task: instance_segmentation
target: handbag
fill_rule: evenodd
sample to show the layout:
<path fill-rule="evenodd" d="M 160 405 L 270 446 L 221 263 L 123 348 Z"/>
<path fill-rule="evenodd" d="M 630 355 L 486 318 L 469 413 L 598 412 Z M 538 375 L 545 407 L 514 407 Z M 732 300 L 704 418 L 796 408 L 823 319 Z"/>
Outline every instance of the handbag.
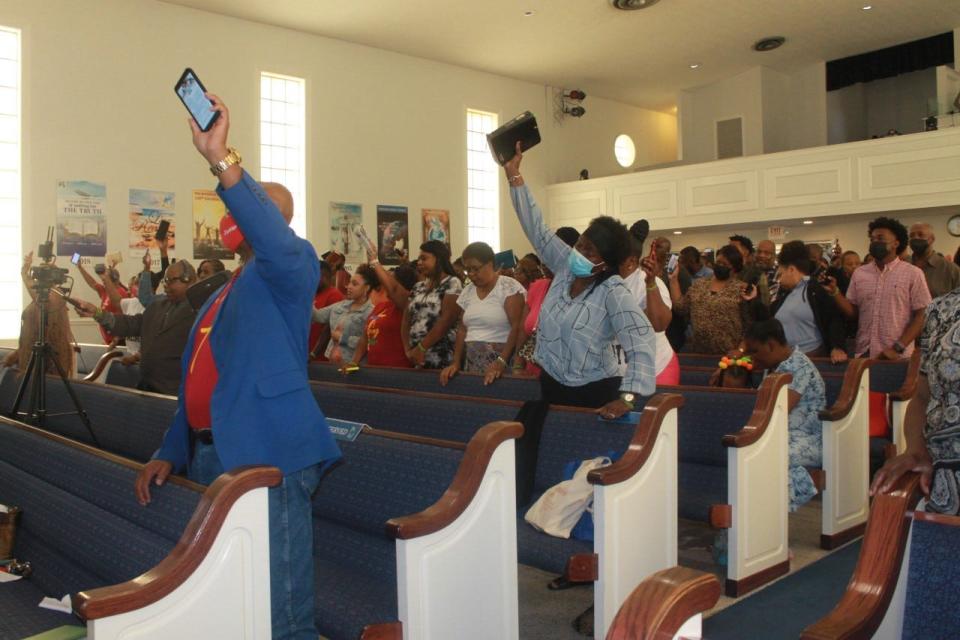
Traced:
<path fill-rule="evenodd" d="M 572 479 L 561 482 L 549 488 L 530 508 L 524 516 L 525 520 L 536 529 L 554 537 L 569 538 L 572 530 L 577 524 L 584 512 L 591 506 L 593 498 L 593 488 L 587 480 L 588 472 L 611 464 L 611 458 L 604 456 L 600 456 L 581 462 Z"/>

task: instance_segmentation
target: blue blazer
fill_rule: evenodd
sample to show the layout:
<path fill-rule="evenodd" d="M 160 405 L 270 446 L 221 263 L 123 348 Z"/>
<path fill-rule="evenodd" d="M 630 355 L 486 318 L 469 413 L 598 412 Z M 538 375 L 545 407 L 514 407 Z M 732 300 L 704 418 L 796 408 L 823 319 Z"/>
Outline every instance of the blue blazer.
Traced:
<path fill-rule="evenodd" d="M 210 342 L 219 377 L 211 399 L 212 430 L 217 454 L 226 471 L 241 465 L 262 464 L 277 466 L 286 475 L 316 463 L 332 461 L 341 455 L 310 389 L 307 372 L 307 349 L 313 299 L 320 276 L 318 258 L 310 243 L 296 236 L 259 184 L 244 171 L 242 181 L 228 189 L 216 188 L 256 255 L 244 267 L 214 319 Z M 182 381 L 174 420 L 154 458 L 171 462 L 178 471 L 189 462 L 189 441 Z M 215 292 L 198 314 L 182 358 L 183 381 L 185 381 L 199 322 L 217 297 Z"/>

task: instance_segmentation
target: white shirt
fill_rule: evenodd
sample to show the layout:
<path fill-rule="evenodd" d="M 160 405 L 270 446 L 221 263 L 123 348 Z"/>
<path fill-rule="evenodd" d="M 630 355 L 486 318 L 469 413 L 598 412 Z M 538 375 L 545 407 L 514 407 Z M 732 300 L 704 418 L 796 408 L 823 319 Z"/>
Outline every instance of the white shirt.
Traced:
<path fill-rule="evenodd" d="M 125 298 L 121 300 L 121 310 L 123 315 L 136 315 L 144 313 L 145 309 L 137 297 L 132 298 Z M 141 341 L 137 338 L 125 338 L 127 353 L 132 355 L 140 352 L 141 348 Z"/>
<path fill-rule="evenodd" d="M 478 297 L 476 287 L 472 283 L 466 286 L 458 298 L 457 303 L 463 310 L 463 322 L 467 329 L 466 342 L 504 343 L 508 341 L 511 330 L 511 325 L 504 306 L 506 299 L 511 296 L 520 293 L 525 299 L 526 293 L 521 284 L 514 279 L 506 276 L 498 276 L 497 281 L 492 290 L 482 300 Z"/>
<path fill-rule="evenodd" d="M 657 376 L 668 366 L 674 356 L 674 352 L 666 336 L 665 331 L 655 332 L 655 369 Z M 638 269 L 624 280 L 628 288 L 634 295 L 641 310 L 646 312 L 647 304 L 647 297 L 645 275 L 642 269 Z M 655 281 L 658 287 L 660 295 L 667 308 L 672 309 L 672 303 L 668 289 L 661 278 L 657 277 Z M 620 366 L 624 374 L 627 366 L 624 361 Z"/>

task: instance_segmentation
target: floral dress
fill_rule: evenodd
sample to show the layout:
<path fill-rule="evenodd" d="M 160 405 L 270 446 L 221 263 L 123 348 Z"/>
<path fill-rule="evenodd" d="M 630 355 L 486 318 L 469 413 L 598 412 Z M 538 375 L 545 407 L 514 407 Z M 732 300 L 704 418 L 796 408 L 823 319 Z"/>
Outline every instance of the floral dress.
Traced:
<path fill-rule="evenodd" d="M 936 299 L 928 308 L 920 343 L 922 352 L 920 373 L 926 375 L 930 392 L 930 400 L 926 408 L 926 423 L 924 427 L 924 436 L 934 469 L 930 498 L 924 510 L 960 516 L 960 416 L 960 288 Z"/>
<path fill-rule="evenodd" d="M 440 317 L 443 300 L 446 295 L 459 296 L 463 288 L 460 280 L 452 276 L 448 276 L 437 286 L 429 290 L 426 281 L 418 282 L 410 292 L 408 309 L 409 315 L 409 333 L 410 345 L 416 345 L 426 337 Z M 425 368 L 440 369 L 452 364 L 457 328 L 455 322 L 440 340 L 429 349 L 425 355 Z"/>
<path fill-rule="evenodd" d="M 822 463 L 822 423 L 818 413 L 826 407 L 825 387 L 822 377 L 810 359 L 796 348 L 790 356 L 777 367 L 776 372 L 791 374 L 793 379 L 788 388 L 800 395 L 800 400 L 790 412 L 788 420 L 789 480 L 789 492 L 790 510 L 794 511 L 814 497 L 818 491 L 805 467 L 820 467 Z"/>
<path fill-rule="evenodd" d="M 677 304 L 673 305 L 673 312 L 689 315 L 693 333 L 692 340 L 687 344 L 686 351 L 713 354 L 724 354 L 737 347 L 740 342 L 749 319 L 747 308 L 742 302 L 742 295 L 748 286 L 741 281 L 731 278 L 721 290 L 713 292 L 710 288 L 713 278 L 702 278 L 695 281 Z"/>

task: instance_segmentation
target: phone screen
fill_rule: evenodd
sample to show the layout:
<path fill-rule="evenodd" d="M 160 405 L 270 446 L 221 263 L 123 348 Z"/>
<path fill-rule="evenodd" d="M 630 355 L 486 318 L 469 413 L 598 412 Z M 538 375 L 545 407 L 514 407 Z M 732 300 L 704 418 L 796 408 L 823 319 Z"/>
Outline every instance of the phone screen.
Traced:
<path fill-rule="evenodd" d="M 155 236 L 156 240 L 162 240 L 166 239 L 169 231 L 170 223 L 168 220 L 161 220 L 158 226 Z"/>
<path fill-rule="evenodd" d="M 71 263 L 75 265 L 78 265 L 81 259 L 81 254 L 79 253 L 74 253 L 71 259 Z"/>
<path fill-rule="evenodd" d="M 668 262 L 667 269 L 667 273 L 671 273 L 676 269 L 677 265 L 679 259 L 677 254 L 672 254 Z"/>
<path fill-rule="evenodd" d="M 202 131 L 207 131 L 217 119 L 219 112 L 211 110 L 212 103 L 205 95 L 206 89 L 191 68 L 186 68 L 175 87 L 175 91 Z"/>

